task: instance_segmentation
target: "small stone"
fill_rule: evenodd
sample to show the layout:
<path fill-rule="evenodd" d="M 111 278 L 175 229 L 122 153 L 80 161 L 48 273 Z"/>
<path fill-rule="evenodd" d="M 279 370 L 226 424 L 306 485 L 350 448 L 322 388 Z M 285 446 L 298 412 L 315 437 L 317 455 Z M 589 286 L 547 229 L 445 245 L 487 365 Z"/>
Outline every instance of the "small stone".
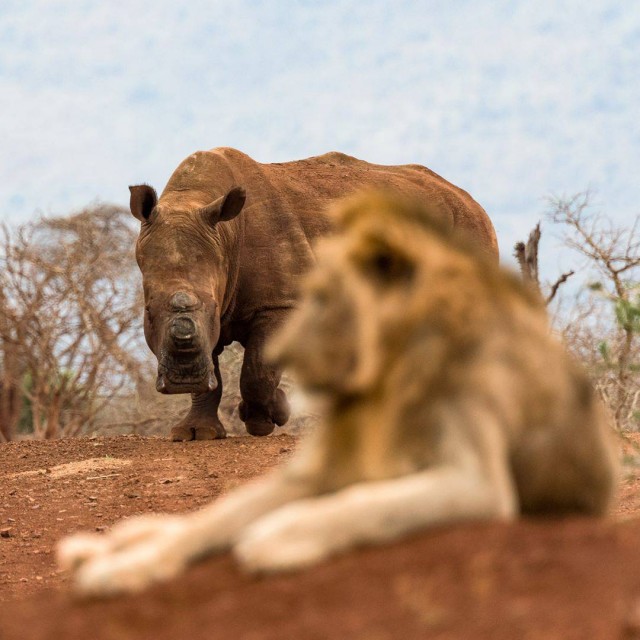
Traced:
<path fill-rule="evenodd" d="M 219 478 L 219 477 L 218 473 L 214 472 L 210 472 L 208 475 L 209 478 L 213 478 L 215 479 Z"/>
<path fill-rule="evenodd" d="M 9 528 L 2 528 L 4 529 L 0 529 L 0 537 L 4 538 L 8 538 L 11 537 L 11 529 Z"/>

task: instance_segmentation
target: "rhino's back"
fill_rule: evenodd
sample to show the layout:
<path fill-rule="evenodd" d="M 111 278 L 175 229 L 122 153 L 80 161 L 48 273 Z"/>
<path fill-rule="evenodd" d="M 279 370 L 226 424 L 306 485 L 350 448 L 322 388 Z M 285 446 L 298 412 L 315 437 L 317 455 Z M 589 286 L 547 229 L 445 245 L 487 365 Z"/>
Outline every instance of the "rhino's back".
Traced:
<path fill-rule="evenodd" d="M 494 229 L 484 209 L 465 191 L 457 187 L 424 166 L 413 164 L 392 166 L 373 164 L 339 152 L 332 152 L 305 159 L 281 163 L 260 163 L 234 148 L 221 147 L 206 151 L 199 151 L 186 158 L 173 173 L 161 197 L 163 203 L 185 206 L 187 197 L 191 208 L 204 205 L 226 192 L 232 185 L 242 185 L 247 191 L 247 212 L 253 211 L 247 219 L 251 228 L 251 222 L 257 223 L 254 231 L 260 235 L 264 233 L 276 237 L 291 233 L 292 228 L 298 225 L 309 240 L 328 231 L 328 222 L 325 213 L 328 204 L 333 200 L 364 188 L 388 188 L 418 199 L 437 203 L 443 212 L 450 217 L 451 224 L 466 231 L 485 249 L 497 256 L 497 243 Z"/>
<path fill-rule="evenodd" d="M 318 217 L 318 207 L 322 212 L 329 202 L 363 188 L 386 188 L 394 190 L 416 199 L 437 203 L 450 218 L 452 225 L 465 231 L 489 252 L 498 255 L 497 241 L 493 225 L 483 208 L 465 191 L 457 187 L 426 167 L 415 164 L 393 166 L 373 164 L 339 152 L 331 152 L 306 159 L 282 163 L 261 164 L 261 171 L 280 196 L 299 212 L 301 223 L 306 226 Z"/>

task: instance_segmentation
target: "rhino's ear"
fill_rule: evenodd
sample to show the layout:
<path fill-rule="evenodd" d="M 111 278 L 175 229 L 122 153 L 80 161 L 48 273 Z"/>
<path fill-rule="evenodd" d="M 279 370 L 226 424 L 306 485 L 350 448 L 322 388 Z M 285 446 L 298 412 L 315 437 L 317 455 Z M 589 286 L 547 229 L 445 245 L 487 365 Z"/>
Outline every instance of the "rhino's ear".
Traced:
<path fill-rule="evenodd" d="M 236 217 L 241 211 L 245 203 L 246 197 L 246 191 L 241 187 L 233 187 L 226 195 L 219 198 L 210 204 L 204 207 L 200 210 L 200 214 L 207 223 L 212 226 L 221 221 L 227 221 Z"/>
<path fill-rule="evenodd" d="M 155 190 L 150 185 L 137 185 L 135 186 L 129 186 L 130 194 L 130 208 L 132 215 L 142 222 L 147 221 L 157 203 L 158 198 Z"/>

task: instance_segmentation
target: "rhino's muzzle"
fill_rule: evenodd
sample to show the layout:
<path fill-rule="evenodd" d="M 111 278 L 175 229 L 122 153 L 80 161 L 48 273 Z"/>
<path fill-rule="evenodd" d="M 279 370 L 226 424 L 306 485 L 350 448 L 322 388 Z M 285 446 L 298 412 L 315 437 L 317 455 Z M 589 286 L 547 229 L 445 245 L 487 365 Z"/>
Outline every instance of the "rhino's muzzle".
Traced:
<path fill-rule="evenodd" d="M 219 386 L 213 370 L 212 363 L 197 362 L 192 365 L 177 364 L 166 361 L 159 365 L 156 386 L 156 391 L 166 394 L 195 393 L 203 393 L 214 390 Z"/>
<path fill-rule="evenodd" d="M 163 351 L 159 360 L 158 373 L 156 388 L 159 392 L 168 394 L 191 393 L 202 393 L 215 390 L 218 385 L 213 369 L 213 363 L 210 355 L 211 351 L 201 337 L 197 322 L 189 313 L 178 313 L 171 321 L 168 327 L 168 333 Z"/>
<path fill-rule="evenodd" d="M 162 338 L 158 355 L 158 375 L 156 383 L 156 390 L 164 394 L 202 393 L 215 390 L 219 385 L 214 372 L 212 356 L 213 345 L 218 340 L 214 330 L 219 324 L 217 320 L 215 303 L 210 303 L 206 308 L 202 301 L 189 291 L 182 290 L 176 292 L 168 299 L 165 310 L 170 312 L 164 316 L 162 324 Z"/>

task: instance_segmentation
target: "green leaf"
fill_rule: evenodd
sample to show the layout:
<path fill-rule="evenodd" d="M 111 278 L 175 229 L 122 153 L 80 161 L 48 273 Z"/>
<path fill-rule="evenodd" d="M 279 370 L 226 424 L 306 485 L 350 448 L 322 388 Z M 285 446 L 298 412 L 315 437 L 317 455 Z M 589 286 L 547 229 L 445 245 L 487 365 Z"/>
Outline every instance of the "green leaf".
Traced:
<path fill-rule="evenodd" d="M 630 330 L 634 332 L 640 332 L 640 306 L 627 300 L 617 299 L 614 304 L 614 308 L 616 319 L 620 327 L 626 330 Z"/>

